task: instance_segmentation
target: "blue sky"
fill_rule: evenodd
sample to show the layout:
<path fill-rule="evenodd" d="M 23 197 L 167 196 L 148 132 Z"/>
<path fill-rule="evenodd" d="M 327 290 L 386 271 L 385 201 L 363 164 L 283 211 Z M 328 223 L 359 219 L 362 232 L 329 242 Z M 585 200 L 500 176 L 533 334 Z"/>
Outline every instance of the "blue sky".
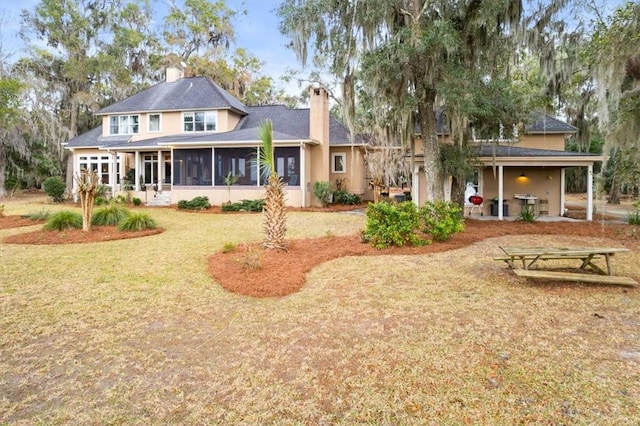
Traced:
<path fill-rule="evenodd" d="M 280 2 L 279 0 L 226 0 L 227 6 L 232 9 L 247 11 L 247 15 L 239 14 L 233 23 L 236 36 L 236 42 L 232 48 L 242 47 L 264 62 L 264 74 L 272 77 L 276 84 L 285 88 L 287 92 L 293 95 L 298 95 L 301 91 L 294 82 L 285 87 L 280 81 L 280 77 L 290 68 L 301 69 L 293 52 L 285 47 L 287 41 L 280 33 L 278 29 L 279 22 L 275 12 Z M 32 10 L 41 2 L 37 0 L 0 0 L 0 37 L 3 53 L 11 55 L 12 60 L 19 58 L 22 54 L 24 47 L 22 40 L 17 36 L 20 28 L 20 13 L 22 9 Z M 166 13 L 168 0 L 152 0 L 153 8 L 162 16 Z"/>

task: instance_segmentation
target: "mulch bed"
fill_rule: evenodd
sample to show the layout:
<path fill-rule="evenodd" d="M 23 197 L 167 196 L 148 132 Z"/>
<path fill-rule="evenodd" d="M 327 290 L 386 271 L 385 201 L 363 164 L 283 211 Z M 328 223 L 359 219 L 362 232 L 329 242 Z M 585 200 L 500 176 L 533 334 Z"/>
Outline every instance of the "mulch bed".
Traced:
<path fill-rule="evenodd" d="M 89 232 L 85 232 L 80 229 L 71 229 L 63 231 L 49 231 L 41 230 L 13 235 L 5 238 L 2 242 L 14 244 L 53 245 L 62 244 L 89 243 L 109 241 L 143 237 L 158 234 L 165 230 L 161 228 L 133 232 L 129 231 L 119 231 L 117 227 L 103 226 L 93 226 Z M 30 221 L 32 225 L 34 221 Z"/>

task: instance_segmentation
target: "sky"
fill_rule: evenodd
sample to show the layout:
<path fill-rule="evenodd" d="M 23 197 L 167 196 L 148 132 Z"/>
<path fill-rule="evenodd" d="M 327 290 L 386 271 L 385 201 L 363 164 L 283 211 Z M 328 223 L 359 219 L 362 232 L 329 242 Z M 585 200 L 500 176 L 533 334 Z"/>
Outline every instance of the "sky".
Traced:
<path fill-rule="evenodd" d="M 233 23 L 236 36 L 235 44 L 231 48 L 243 48 L 263 62 L 264 66 L 263 74 L 272 77 L 277 86 L 283 87 L 289 95 L 298 95 L 302 89 L 298 88 L 296 83 L 290 83 L 286 85 L 280 81 L 280 77 L 285 74 L 287 69 L 300 69 L 301 67 L 292 51 L 286 48 L 287 41 L 278 31 L 279 21 L 275 13 L 280 0 L 226 0 L 227 7 L 236 10 L 246 10 L 248 14 L 238 14 Z M 16 60 L 23 54 L 24 44 L 18 35 L 20 28 L 20 13 L 22 9 L 33 10 L 39 4 L 41 0 L 0 0 L 0 42 L 4 54 L 10 54 L 10 60 Z M 152 6 L 162 17 L 166 14 L 168 0 L 151 0 Z"/>

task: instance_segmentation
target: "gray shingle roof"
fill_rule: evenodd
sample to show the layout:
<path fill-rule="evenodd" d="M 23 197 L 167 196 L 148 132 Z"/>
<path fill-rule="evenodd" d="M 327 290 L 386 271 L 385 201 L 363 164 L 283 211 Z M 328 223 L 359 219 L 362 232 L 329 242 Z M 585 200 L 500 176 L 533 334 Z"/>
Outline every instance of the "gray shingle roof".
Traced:
<path fill-rule="evenodd" d="M 571 125 L 549 115 L 541 112 L 536 112 L 532 114 L 532 122 L 524 127 L 527 134 L 541 134 L 560 133 L 564 134 L 575 133 L 579 130 Z"/>
<path fill-rule="evenodd" d="M 246 106 L 207 77 L 191 77 L 179 79 L 173 82 L 162 82 L 134 95 L 106 107 L 98 111 L 98 115 L 117 113 L 127 113 L 157 111 L 163 111 L 211 109 L 233 109 L 243 114 L 247 113 Z"/>
<path fill-rule="evenodd" d="M 575 133 L 579 130 L 575 127 L 545 113 L 538 111 L 530 114 L 530 123 L 525 126 L 525 133 L 530 134 L 548 134 L 559 133 L 566 134 Z M 436 113 L 436 129 L 437 133 L 447 135 L 449 132 L 448 122 L 444 110 L 441 110 Z M 420 128 L 419 124 L 416 124 L 416 133 L 420 135 Z"/>
<path fill-rule="evenodd" d="M 68 148 L 75 148 L 110 147 L 125 143 L 130 139 L 130 135 L 122 135 L 102 137 L 102 126 L 99 126 L 74 138 L 68 141 L 65 146 Z"/>
<path fill-rule="evenodd" d="M 496 157 L 600 157 L 600 154 L 583 153 L 568 151 L 549 150 L 530 148 L 508 145 L 502 145 L 482 144 L 477 147 L 476 155 L 480 157 L 491 157 L 495 154 Z"/>

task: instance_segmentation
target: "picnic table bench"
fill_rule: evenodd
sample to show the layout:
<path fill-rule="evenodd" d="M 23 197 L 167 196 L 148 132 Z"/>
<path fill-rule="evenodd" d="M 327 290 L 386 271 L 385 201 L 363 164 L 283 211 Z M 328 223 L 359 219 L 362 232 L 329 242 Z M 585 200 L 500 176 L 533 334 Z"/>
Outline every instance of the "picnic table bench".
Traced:
<path fill-rule="evenodd" d="M 499 248 L 506 254 L 502 256 L 495 256 L 493 260 L 506 262 L 516 275 L 523 277 L 569 281 L 594 282 L 628 285 L 638 285 L 635 280 L 628 277 L 616 276 L 612 275 L 611 258 L 617 253 L 626 252 L 630 249 L 622 248 L 598 247 L 519 247 L 505 246 Z M 551 271 L 539 268 L 541 261 L 553 261 L 555 260 L 576 260 L 581 261 L 578 272 Z M 605 258 L 606 270 L 599 266 L 593 260 Z M 522 263 L 522 269 L 516 269 L 516 263 Z M 588 271 L 595 272 L 595 274 L 588 273 Z"/>

